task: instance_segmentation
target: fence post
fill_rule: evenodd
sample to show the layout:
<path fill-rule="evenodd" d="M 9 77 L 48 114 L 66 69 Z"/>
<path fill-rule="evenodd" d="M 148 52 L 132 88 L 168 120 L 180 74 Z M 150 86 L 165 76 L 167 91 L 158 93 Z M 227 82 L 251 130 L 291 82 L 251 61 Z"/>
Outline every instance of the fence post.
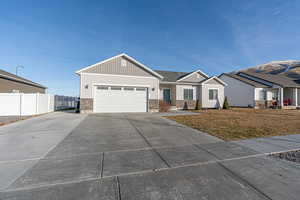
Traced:
<path fill-rule="evenodd" d="M 22 93 L 17 94 L 19 95 L 19 101 L 20 99 L 19 104 L 19 113 L 20 117 L 19 115 L 20 119 L 22 115 Z"/>
<path fill-rule="evenodd" d="M 39 109 L 38 110 L 39 103 L 39 93 L 36 93 L 36 113 L 35 113 L 37 116 Z"/>

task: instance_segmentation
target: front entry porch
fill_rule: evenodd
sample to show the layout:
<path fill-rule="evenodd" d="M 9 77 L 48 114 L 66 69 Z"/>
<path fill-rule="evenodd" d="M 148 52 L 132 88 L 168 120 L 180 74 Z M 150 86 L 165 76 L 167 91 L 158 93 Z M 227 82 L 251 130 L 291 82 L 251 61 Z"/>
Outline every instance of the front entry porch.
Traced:
<path fill-rule="evenodd" d="M 300 88 L 270 88 L 268 89 L 261 89 L 259 92 L 259 99 L 255 101 L 256 108 L 273 108 L 292 109 L 296 109 L 300 107 Z"/>

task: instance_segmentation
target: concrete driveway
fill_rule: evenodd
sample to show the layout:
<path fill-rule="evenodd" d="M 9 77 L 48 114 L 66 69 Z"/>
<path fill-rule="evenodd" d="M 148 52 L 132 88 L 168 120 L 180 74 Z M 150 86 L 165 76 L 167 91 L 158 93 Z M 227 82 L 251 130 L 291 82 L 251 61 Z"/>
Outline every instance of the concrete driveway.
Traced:
<path fill-rule="evenodd" d="M 293 163 L 277 160 L 266 156 L 267 151 L 259 151 L 253 143 L 247 141 L 235 142 L 224 142 L 216 138 L 160 117 L 158 114 L 95 114 L 86 116 L 82 115 L 60 113 L 20 122 L 22 124 L 0 128 L 0 175 L 6 177 L 1 183 L 2 191 L 0 195 L 0 199 L 14 199 L 33 200 L 44 199 L 81 200 L 108 199 L 115 200 L 152 199 L 180 199 L 184 200 L 215 199 L 245 200 L 250 199 L 299 199 L 300 173 L 300 166 Z M 300 148 L 300 138 L 293 140 L 294 148 Z M 34 142 L 30 138 L 40 138 Z"/>

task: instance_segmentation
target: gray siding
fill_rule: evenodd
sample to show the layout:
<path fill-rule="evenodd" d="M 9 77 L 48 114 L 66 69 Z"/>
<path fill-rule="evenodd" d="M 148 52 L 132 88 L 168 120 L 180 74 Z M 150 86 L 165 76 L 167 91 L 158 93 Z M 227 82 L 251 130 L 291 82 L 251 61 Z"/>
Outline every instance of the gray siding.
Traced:
<path fill-rule="evenodd" d="M 224 81 L 227 85 L 225 88 L 225 96 L 227 96 L 230 107 L 231 106 L 243 107 L 254 106 L 255 94 L 255 87 L 252 86 L 241 81 L 231 77 L 223 74 L 220 78 L 220 79 Z"/>
<path fill-rule="evenodd" d="M 5 78 L 0 78 L 0 93 L 10 93 L 14 91 L 12 90 L 17 90 L 21 93 L 45 93 L 46 89 L 34 86 L 19 82 L 11 80 L 3 79 Z"/>
<path fill-rule="evenodd" d="M 91 73 L 108 74 L 127 75 L 137 76 L 141 76 L 152 77 L 153 75 L 148 72 L 135 63 L 134 63 L 126 58 L 124 57 L 118 57 L 114 59 L 113 59 L 101 64 L 96 65 L 90 68 L 83 71 L 81 72 L 84 73 Z M 122 66 L 121 63 L 123 59 L 126 63 L 126 66 Z"/>
<path fill-rule="evenodd" d="M 81 85 L 80 92 L 81 90 L 80 97 L 83 98 L 93 98 L 93 94 L 94 86 L 98 84 L 98 85 L 105 84 L 103 85 L 108 85 L 137 86 L 141 86 L 148 87 L 149 89 L 149 99 L 159 99 L 159 81 L 157 78 L 151 77 L 134 77 L 110 75 L 92 74 L 81 74 Z"/>
<path fill-rule="evenodd" d="M 202 74 L 198 73 L 194 73 L 194 74 L 185 78 L 180 81 L 181 82 L 199 82 L 205 79 L 206 79 Z M 197 74 L 199 74 L 199 77 L 197 77 Z"/>
<path fill-rule="evenodd" d="M 221 83 L 214 79 L 212 79 L 207 82 L 205 83 L 208 84 L 219 85 Z"/>

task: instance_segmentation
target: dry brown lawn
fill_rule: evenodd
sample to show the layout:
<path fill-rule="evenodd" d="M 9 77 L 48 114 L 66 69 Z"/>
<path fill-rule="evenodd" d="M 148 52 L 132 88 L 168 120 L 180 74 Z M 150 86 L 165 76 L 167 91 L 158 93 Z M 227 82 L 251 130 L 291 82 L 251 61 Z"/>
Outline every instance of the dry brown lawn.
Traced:
<path fill-rule="evenodd" d="M 198 111 L 199 115 L 170 116 L 166 118 L 177 121 L 177 122 L 208 133 L 227 141 L 230 140 L 246 139 L 250 138 L 274 136 L 292 134 L 300 134 L 300 110 L 264 110 L 241 108 L 235 108 L 237 109 L 223 110 L 204 110 Z"/>

